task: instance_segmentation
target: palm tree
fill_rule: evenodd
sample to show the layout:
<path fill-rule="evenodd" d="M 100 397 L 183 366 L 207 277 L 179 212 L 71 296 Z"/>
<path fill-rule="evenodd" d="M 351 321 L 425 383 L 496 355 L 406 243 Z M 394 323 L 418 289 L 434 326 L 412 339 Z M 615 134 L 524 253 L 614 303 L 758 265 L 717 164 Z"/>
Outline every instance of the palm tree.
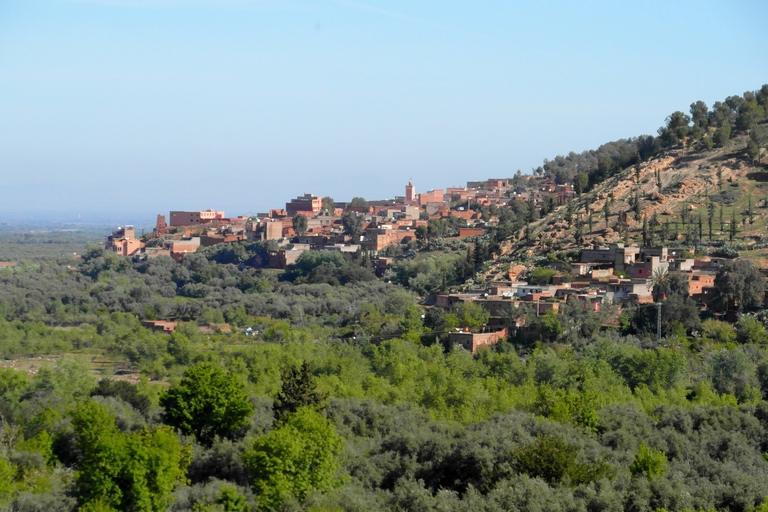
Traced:
<path fill-rule="evenodd" d="M 664 265 L 656 268 L 653 272 L 648 282 L 648 289 L 653 291 L 653 297 L 655 302 L 659 302 L 662 296 L 665 297 L 670 294 L 669 283 L 669 277 L 668 266 Z"/>

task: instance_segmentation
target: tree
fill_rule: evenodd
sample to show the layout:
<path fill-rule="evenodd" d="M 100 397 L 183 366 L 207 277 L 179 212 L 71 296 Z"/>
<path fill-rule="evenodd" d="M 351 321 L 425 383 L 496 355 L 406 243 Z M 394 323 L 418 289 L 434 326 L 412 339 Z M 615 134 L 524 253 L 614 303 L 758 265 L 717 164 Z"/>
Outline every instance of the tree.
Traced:
<path fill-rule="evenodd" d="M 589 178 L 587 174 L 583 173 L 578 173 L 574 178 L 573 182 L 574 186 L 574 189 L 579 197 L 580 197 L 583 192 L 586 191 L 589 182 Z"/>
<path fill-rule="evenodd" d="M 691 120 L 689 116 L 680 111 L 677 111 L 667 117 L 665 127 L 659 129 L 659 135 L 660 137 L 667 147 L 675 145 L 679 143 L 683 143 L 690 130 L 689 124 Z"/>
<path fill-rule="evenodd" d="M 294 230 L 298 236 L 302 236 L 306 233 L 308 226 L 308 220 L 306 216 L 302 214 L 297 214 L 299 215 L 294 216 L 292 221 Z"/>
<path fill-rule="evenodd" d="M 180 382 L 171 388 L 161 396 L 160 403 L 164 408 L 164 422 L 176 428 L 186 435 L 194 435 L 201 444 L 210 446 L 216 436 L 232 438 L 247 424 L 247 419 L 252 411 L 252 406 L 245 391 L 240 377 L 219 366 L 204 361 L 188 368 Z"/>
<path fill-rule="evenodd" d="M 631 473 L 636 476 L 643 475 L 649 479 L 659 476 L 664 476 L 666 472 L 667 457 L 662 451 L 648 447 L 646 443 L 642 442 L 636 454 L 635 459 L 630 468 Z"/>
<path fill-rule="evenodd" d="M 335 202 L 333 198 L 327 196 L 322 198 L 322 208 L 324 211 L 333 212 L 335 208 Z"/>
<path fill-rule="evenodd" d="M 415 236 L 417 240 L 423 241 L 427 239 L 427 235 L 428 231 L 427 227 L 423 225 L 420 225 L 416 227 L 415 232 Z"/>
<path fill-rule="evenodd" d="M 533 270 L 529 279 L 529 283 L 533 285 L 544 285 L 549 284 L 553 276 L 554 276 L 558 273 L 553 269 L 542 267 L 538 267 Z"/>
<path fill-rule="evenodd" d="M 362 234 L 363 218 L 355 212 L 344 212 L 342 215 L 342 224 L 345 233 L 351 237 L 355 241 L 359 241 L 359 239 Z"/>
<path fill-rule="evenodd" d="M 520 472 L 524 473 L 533 478 L 540 478 L 552 485 L 566 482 L 573 486 L 583 484 L 603 478 L 609 475 L 611 471 L 610 466 L 604 462 L 600 462 L 589 464 L 577 461 L 579 449 L 558 437 L 551 435 L 537 437 L 536 441 L 526 446 L 518 449 L 512 454 Z"/>
<path fill-rule="evenodd" d="M 361 197 L 353 197 L 349 205 L 353 207 L 366 207 L 369 205 L 368 204 L 367 200 Z"/>
<path fill-rule="evenodd" d="M 712 305 L 721 311 L 728 311 L 734 307 L 740 312 L 751 307 L 759 306 L 762 302 L 765 289 L 765 281 L 762 275 L 751 260 L 739 259 L 725 262 L 716 275 L 714 284 L 715 292 Z"/>
<path fill-rule="evenodd" d="M 477 329 L 488 323 L 490 315 L 486 309 L 479 305 L 472 302 L 464 302 L 455 306 L 452 312 L 444 316 L 444 320 L 448 327 L 466 327 L 472 329 Z"/>
<path fill-rule="evenodd" d="M 583 242 L 583 233 L 584 225 L 579 216 L 577 216 L 575 225 L 574 230 L 574 237 L 576 245 L 581 245 Z"/>
<path fill-rule="evenodd" d="M 670 275 L 667 266 L 659 266 L 652 273 L 647 286 L 652 290 L 653 300 L 656 302 L 660 301 L 662 296 L 666 295 L 667 290 L 666 285 L 668 279 Z"/>
<path fill-rule="evenodd" d="M 708 115 L 708 108 L 706 104 L 702 101 L 696 101 L 690 105 L 691 118 L 694 125 L 701 128 L 706 128 L 709 122 Z"/>
<path fill-rule="evenodd" d="M 713 142 L 720 147 L 723 147 L 727 144 L 731 137 L 731 128 L 730 124 L 726 124 L 718 128 L 717 128 L 713 135 Z"/>
<path fill-rule="evenodd" d="M 115 419 L 105 407 L 95 402 L 88 402 L 78 407 L 71 417 L 76 441 L 81 454 L 76 479 L 77 489 L 80 500 L 92 510 L 122 510 L 134 512 L 158 512 L 167 510 L 171 502 L 171 493 L 176 485 L 183 482 L 190 459 L 189 449 L 183 448 L 171 429 L 166 427 L 130 433 L 120 433 L 115 424 Z"/>
<path fill-rule="evenodd" d="M 305 361 L 297 368 L 292 366 L 285 369 L 282 374 L 282 384 L 281 389 L 273 405 L 273 410 L 278 421 L 282 421 L 290 414 L 295 412 L 302 407 L 309 407 L 316 410 L 323 408 L 328 397 L 327 393 L 316 391 L 316 385 L 309 363 Z"/>
<path fill-rule="evenodd" d="M 285 422 L 265 435 L 256 439 L 244 455 L 244 459 L 251 472 L 254 490 L 258 495 L 259 505 L 269 510 L 277 509 L 286 499 L 293 498 L 303 500 L 310 491 L 326 491 L 341 483 L 337 475 L 340 468 L 338 458 L 343 446 L 343 440 L 335 431 L 332 423 L 309 408 L 301 408 L 288 417 Z"/>
<path fill-rule="evenodd" d="M 633 205 L 635 220 L 638 221 L 640 220 L 641 210 L 640 198 L 638 189 L 635 189 L 634 197 L 633 201 Z"/>

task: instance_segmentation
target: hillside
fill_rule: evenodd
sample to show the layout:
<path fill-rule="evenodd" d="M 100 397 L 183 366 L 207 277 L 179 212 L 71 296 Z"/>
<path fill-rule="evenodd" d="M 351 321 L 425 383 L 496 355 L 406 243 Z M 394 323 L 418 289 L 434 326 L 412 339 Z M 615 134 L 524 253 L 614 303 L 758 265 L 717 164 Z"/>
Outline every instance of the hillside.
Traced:
<path fill-rule="evenodd" d="M 653 236 L 652 242 L 691 247 L 736 244 L 745 249 L 764 240 L 768 212 L 768 167 L 765 156 L 754 162 L 748 158 L 746 147 L 750 137 L 742 135 L 730 141 L 724 148 L 708 150 L 687 150 L 682 147 L 673 148 L 634 166 L 626 168 L 534 222 L 530 227 L 530 241 L 525 241 L 525 232 L 521 230 L 504 244 L 503 253 L 518 259 L 525 259 L 551 251 L 567 251 L 587 246 L 621 242 L 643 244 L 643 226 L 645 222 L 647 238 Z M 731 240 L 731 226 L 735 218 L 736 230 Z M 712 237 L 709 232 L 710 210 L 712 210 Z M 633 204 L 639 198 L 639 208 Z M 568 222 L 569 210 L 573 220 Z M 606 221 L 606 201 L 608 213 Z"/>

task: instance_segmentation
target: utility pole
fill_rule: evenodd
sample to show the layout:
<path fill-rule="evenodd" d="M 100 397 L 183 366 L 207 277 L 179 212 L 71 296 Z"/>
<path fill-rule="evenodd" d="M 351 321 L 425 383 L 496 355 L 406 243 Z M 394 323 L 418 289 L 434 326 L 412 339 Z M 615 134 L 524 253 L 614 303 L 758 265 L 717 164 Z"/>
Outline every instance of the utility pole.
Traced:
<path fill-rule="evenodd" d="M 656 303 L 657 309 L 657 342 L 661 342 L 661 317 L 662 305 L 661 301 Z"/>

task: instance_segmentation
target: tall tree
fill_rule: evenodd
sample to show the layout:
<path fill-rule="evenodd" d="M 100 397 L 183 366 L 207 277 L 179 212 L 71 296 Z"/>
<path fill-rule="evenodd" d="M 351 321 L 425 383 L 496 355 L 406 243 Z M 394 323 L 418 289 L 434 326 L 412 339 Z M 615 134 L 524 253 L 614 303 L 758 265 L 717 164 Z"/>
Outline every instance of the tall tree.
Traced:
<path fill-rule="evenodd" d="M 308 220 L 306 216 L 302 214 L 298 214 L 292 218 L 292 222 L 294 230 L 298 236 L 304 236 L 307 230 L 308 226 Z"/>
<path fill-rule="evenodd" d="M 342 215 L 342 224 L 345 233 L 351 237 L 355 241 L 359 241 L 360 236 L 362 235 L 363 217 L 355 212 L 344 212 Z"/>
<path fill-rule="evenodd" d="M 284 501 L 294 498 L 301 501 L 312 491 L 326 491 L 340 484 L 341 480 L 338 475 L 340 468 L 339 459 L 343 446 L 343 439 L 336 433 L 332 423 L 311 409 L 304 407 L 289 415 L 285 421 L 267 434 L 255 439 L 252 445 L 244 454 L 244 460 L 251 471 L 253 488 L 258 495 L 259 509 L 277 510 Z"/>
<path fill-rule="evenodd" d="M 317 391 L 315 381 L 311 371 L 311 366 L 305 361 L 298 367 L 289 366 L 282 372 L 282 386 L 273 406 L 276 419 L 281 422 L 290 414 L 295 412 L 301 407 L 309 407 L 316 410 L 323 408 L 328 397 L 327 393 Z"/>
<path fill-rule="evenodd" d="M 322 209 L 329 212 L 333 212 L 335 207 L 335 202 L 333 198 L 328 196 L 322 198 Z"/>
<path fill-rule="evenodd" d="M 758 306 L 762 303 L 765 290 L 765 280 L 763 276 L 751 260 L 739 259 L 725 262 L 716 275 L 714 284 L 715 292 L 712 303 L 717 310 L 726 311 L 735 308 L 740 312 L 752 307 Z"/>
<path fill-rule="evenodd" d="M 702 101 L 696 101 L 690 105 L 691 118 L 694 125 L 701 128 L 706 128 L 709 122 L 708 115 L 708 108 L 706 104 Z"/>
<path fill-rule="evenodd" d="M 252 406 L 245 391 L 240 377 L 215 364 L 203 362 L 188 368 L 181 381 L 162 395 L 159 402 L 165 409 L 163 418 L 165 423 L 174 427 L 186 435 L 194 435 L 202 445 L 211 445 L 216 436 L 233 438 L 247 423 L 247 419 L 252 411 Z"/>
<path fill-rule="evenodd" d="M 81 456 L 79 461 L 76 482 L 79 498 L 88 510 L 123 510 L 133 512 L 158 512 L 167 510 L 171 502 L 171 494 L 175 485 L 183 483 L 190 458 L 189 450 L 183 447 L 169 426 L 129 433 L 120 432 L 115 425 L 115 419 L 104 406 L 95 402 L 84 403 L 73 413 L 72 420 L 75 437 Z"/>
<path fill-rule="evenodd" d="M 586 189 L 588 185 L 589 179 L 588 175 L 584 173 L 578 173 L 574 178 L 573 182 L 575 191 L 579 198 Z"/>

